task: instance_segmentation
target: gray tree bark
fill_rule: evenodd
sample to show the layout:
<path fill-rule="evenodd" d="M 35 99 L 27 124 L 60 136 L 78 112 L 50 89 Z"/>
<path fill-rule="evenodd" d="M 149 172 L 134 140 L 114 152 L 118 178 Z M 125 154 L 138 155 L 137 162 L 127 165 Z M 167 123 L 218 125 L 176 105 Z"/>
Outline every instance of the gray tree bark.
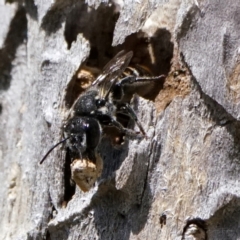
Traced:
<path fill-rule="evenodd" d="M 236 239 L 240 237 L 239 221 L 240 187 L 239 182 L 240 164 L 240 89 L 239 85 L 240 7 L 238 1 L 189 1 L 185 0 L 95 1 L 60 0 L 54 1 L 27 0 L 23 1 L 0 1 L 0 162 L 1 166 L 0 211 L 0 239 L 182 239 Z M 134 51 L 133 62 L 146 65 L 156 75 L 167 75 L 146 98 L 135 96 L 132 105 L 147 134 L 147 139 L 127 139 L 122 146 L 114 147 L 108 138 L 104 137 L 99 147 L 99 152 L 104 162 L 102 174 L 93 188 L 86 193 L 71 184 L 69 156 L 65 147 L 61 145 L 51 153 L 43 164 L 39 165 L 40 160 L 52 145 L 61 140 L 62 130 L 72 104 L 80 92 L 78 84 L 84 73 L 83 66 L 88 67 L 88 79 L 94 69 L 101 69 L 121 49 Z M 129 128 L 139 129 L 130 121 Z"/>

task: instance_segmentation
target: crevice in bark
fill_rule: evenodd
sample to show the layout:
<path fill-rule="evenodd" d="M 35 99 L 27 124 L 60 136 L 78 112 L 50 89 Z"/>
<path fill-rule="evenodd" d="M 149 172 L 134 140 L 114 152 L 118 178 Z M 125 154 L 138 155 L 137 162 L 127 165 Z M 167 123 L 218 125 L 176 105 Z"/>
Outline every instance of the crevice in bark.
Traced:
<path fill-rule="evenodd" d="M 167 75 L 169 73 L 171 65 L 171 61 L 173 56 L 173 42 L 171 42 L 171 34 L 168 30 L 164 29 L 158 29 L 151 38 L 147 34 L 140 30 L 140 31 L 131 35 L 126 38 L 124 43 L 117 48 L 123 48 L 127 50 L 127 51 L 132 50 L 134 54 L 131 64 L 140 64 L 145 66 L 149 68 L 153 74 L 155 76 L 163 74 Z"/>
<path fill-rule="evenodd" d="M 97 77 L 103 67 L 107 62 L 113 56 L 111 44 L 112 44 L 113 34 L 115 24 L 118 18 L 119 14 L 115 12 L 115 8 L 112 4 L 109 8 L 105 4 L 101 4 L 97 9 L 90 8 L 87 4 L 79 3 L 71 10 L 67 17 L 65 29 L 64 34 L 66 40 L 68 44 L 68 48 L 70 49 L 72 42 L 76 40 L 78 34 L 82 34 L 89 42 L 91 47 L 90 54 L 88 58 L 75 74 L 67 87 L 66 95 L 65 99 L 67 108 L 69 108 L 80 94 L 87 88 L 83 86 L 85 85 L 90 86 L 92 81 Z"/>
<path fill-rule="evenodd" d="M 151 153 L 150 158 L 151 156 L 152 160 L 149 171 L 152 171 L 153 170 L 155 165 L 157 165 L 158 161 L 159 161 L 161 156 L 161 152 L 162 146 L 161 147 L 160 141 L 159 141 L 155 139 L 157 136 L 155 131 L 154 134 L 153 138 L 154 140 L 152 141 L 150 153 Z M 156 120 L 157 122 L 157 119 Z"/>
<path fill-rule="evenodd" d="M 148 183 L 149 177 L 148 179 L 149 174 L 150 164 L 150 160 L 148 160 L 148 163 L 145 176 L 144 181 L 143 188 L 140 198 L 139 206 L 141 206 L 143 202 L 144 197 L 146 189 L 147 189 Z"/>
<path fill-rule="evenodd" d="M 15 58 L 15 56 L 17 49 L 27 38 L 27 21 L 25 8 L 24 8 L 20 6 L 19 7 L 14 16 L 10 24 L 8 33 L 5 39 L 4 44 L 2 49 L 0 49 L 0 60 L 1 58 L 0 67 L 0 80 L 1 78 L 0 86 L 0 90 L 6 90 L 10 87 L 11 81 L 12 76 L 11 78 L 12 63 Z"/>
<path fill-rule="evenodd" d="M 75 193 L 76 188 L 76 184 L 71 180 L 71 170 L 70 165 L 72 161 L 72 158 L 70 154 L 70 151 L 67 147 L 66 154 L 64 168 L 64 199 L 63 206 L 65 207 L 67 204 L 72 198 Z"/>
<path fill-rule="evenodd" d="M 49 231 L 47 229 L 46 236 L 46 240 L 51 240 L 51 236 Z"/>
<path fill-rule="evenodd" d="M 152 37 L 147 36 L 147 34 L 141 31 L 137 32 L 127 37 L 124 43 L 116 49 L 123 48 L 127 51 L 133 50 L 134 54 L 130 66 L 141 65 L 148 68 L 153 76 L 158 76 L 163 74 L 166 76 L 168 75 L 171 67 L 171 61 L 173 57 L 173 48 L 174 46 L 172 41 L 171 43 L 171 35 L 169 31 L 165 29 L 158 29 Z M 158 81 L 154 82 L 154 86 L 150 92 L 146 96 L 140 96 L 153 101 L 159 93 L 159 91 L 163 88 L 164 80 L 163 78 Z"/>
<path fill-rule="evenodd" d="M 51 209 L 49 217 L 48 222 L 55 217 L 55 216 L 57 212 L 57 211 L 53 204 L 51 203 L 51 205 L 50 209 Z M 51 199 L 50 203 L 51 201 L 52 201 Z"/>
<path fill-rule="evenodd" d="M 160 158 L 161 154 L 161 145 L 157 143 L 159 142 L 158 141 L 154 141 L 154 139 L 150 147 L 149 153 L 147 157 L 149 159 L 148 162 L 144 183 L 143 190 L 142 192 L 140 205 L 142 205 L 143 200 L 147 191 L 148 186 L 149 186 L 148 182 L 150 173 L 152 172 L 155 165 L 156 165 Z M 155 132 L 154 130 L 153 140 L 155 137 L 156 137 Z M 149 194 L 148 192 L 147 194 Z"/>

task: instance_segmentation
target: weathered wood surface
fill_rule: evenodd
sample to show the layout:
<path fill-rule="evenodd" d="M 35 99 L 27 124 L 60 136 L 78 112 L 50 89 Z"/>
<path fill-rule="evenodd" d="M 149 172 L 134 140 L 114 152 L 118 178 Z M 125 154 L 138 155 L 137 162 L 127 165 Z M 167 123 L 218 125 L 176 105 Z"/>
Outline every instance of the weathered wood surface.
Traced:
<path fill-rule="evenodd" d="M 54 1 L 26 0 L 26 2 L 0 1 L 0 164 L 1 168 L 0 209 L 0 239 L 182 239 L 206 239 L 206 233 L 209 239 L 238 239 L 240 234 L 239 225 L 239 197 L 240 193 L 239 178 L 240 173 L 239 104 L 239 19 L 240 5 L 235 1 L 222 2 L 217 0 L 209 1 L 182 1 L 176 0 L 166 1 L 101 1 Z M 132 104 L 148 135 L 148 139 L 139 140 L 129 139 L 118 149 L 113 148 L 108 139 L 104 138 L 99 148 L 100 153 L 104 161 L 104 168 L 102 176 L 91 191 L 83 193 L 77 187 L 75 193 L 69 190 L 69 176 L 66 171 L 65 150 L 60 147 L 51 153 L 43 165 L 39 165 L 40 160 L 50 146 L 61 139 L 61 128 L 65 120 L 74 97 L 69 86 L 73 84 L 80 66 L 84 63 L 102 68 L 114 53 L 122 49 L 135 51 L 135 59 L 141 59 L 144 64 L 149 65 L 155 74 L 166 74 L 167 78 L 155 96 L 154 101 L 136 97 Z"/>

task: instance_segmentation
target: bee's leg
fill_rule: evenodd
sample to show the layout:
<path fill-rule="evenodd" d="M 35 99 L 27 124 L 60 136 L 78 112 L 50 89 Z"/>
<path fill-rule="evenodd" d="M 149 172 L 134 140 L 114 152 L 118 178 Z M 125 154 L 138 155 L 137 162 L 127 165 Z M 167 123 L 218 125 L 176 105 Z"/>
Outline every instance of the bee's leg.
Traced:
<path fill-rule="evenodd" d="M 135 82 L 136 80 L 136 76 L 132 75 L 129 75 L 129 76 L 122 78 L 117 84 L 117 85 L 122 86 L 126 84 L 131 84 Z"/>
<path fill-rule="evenodd" d="M 140 82 L 150 82 L 158 80 L 162 78 L 163 78 L 167 77 L 165 75 L 155 76 L 150 76 L 138 77 L 133 75 L 129 75 L 129 76 L 123 78 L 119 81 L 118 85 L 123 86 L 128 84 L 132 84 Z"/>
<path fill-rule="evenodd" d="M 140 134 L 139 133 L 127 128 L 124 128 L 122 124 L 115 120 L 111 118 L 111 120 L 110 125 L 116 127 L 118 130 L 119 128 L 119 131 L 127 135 L 128 136 L 136 138 L 137 136 L 137 138 L 141 138 L 143 136 Z"/>
<path fill-rule="evenodd" d="M 124 113 L 128 116 L 133 120 L 134 120 L 137 125 L 139 128 L 141 132 L 145 137 L 146 135 L 146 134 L 143 128 L 136 115 L 134 111 L 128 103 L 125 103 L 121 105 L 120 110 L 119 112 L 124 114 Z"/>
<path fill-rule="evenodd" d="M 161 75 L 157 76 L 153 76 L 145 77 L 147 76 L 143 77 L 136 77 L 135 83 L 136 82 L 144 82 L 149 81 L 149 82 L 158 80 L 167 77 L 164 75 Z"/>
<path fill-rule="evenodd" d="M 95 115 L 98 120 L 99 120 L 102 125 L 108 126 L 112 126 L 117 128 L 120 132 L 132 137 L 143 137 L 139 133 L 127 128 L 124 128 L 124 127 L 120 122 L 116 120 L 112 117 L 109 115 L 103 114 L 99 112 Z M 126 115 L 128 115 L 127 113 Z"/>

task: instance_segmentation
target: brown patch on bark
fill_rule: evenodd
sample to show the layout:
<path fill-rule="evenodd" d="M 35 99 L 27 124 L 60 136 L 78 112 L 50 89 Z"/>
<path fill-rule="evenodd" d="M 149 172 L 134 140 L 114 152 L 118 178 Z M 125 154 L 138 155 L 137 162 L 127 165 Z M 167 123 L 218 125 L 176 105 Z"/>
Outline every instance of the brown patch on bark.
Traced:
<path fill-rule="evenodd" d="M 177 69 L 173 67 L 169 74 L 166 78 L 164 82 L 163 87 L 158 95 L 155 100 L 155 105 L 158 113 L 164 110 L 171 102 L 176 96 L 185 96 L 189 94 L 191 90 L 190 82 L 191 78 L 190 74 L 189 73 L 186 68 L 183 68 Z"/>
<path fill-rule="evenodd" d="M 239 102 L 240 98 L 240 65 L 238 61 L 234 68 L 232 72 L 229 76 L 227 82 L 227 87 L 229 95 L 229 98 L 236 103 Z"/>

